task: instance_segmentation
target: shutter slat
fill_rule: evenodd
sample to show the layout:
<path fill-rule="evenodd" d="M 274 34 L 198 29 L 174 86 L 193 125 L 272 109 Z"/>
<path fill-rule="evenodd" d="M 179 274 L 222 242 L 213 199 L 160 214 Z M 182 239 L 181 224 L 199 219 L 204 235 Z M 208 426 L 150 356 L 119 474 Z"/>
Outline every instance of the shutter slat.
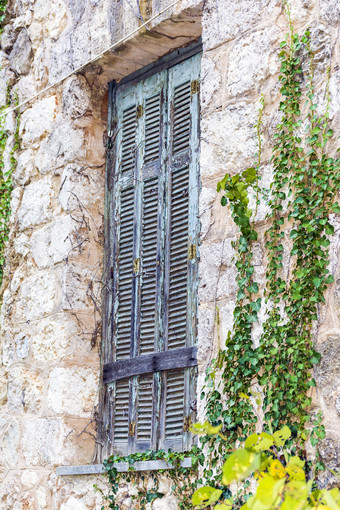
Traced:
<path fill-rule="evenodd" d="M 120 213 L 121 219 L 120 230 L 119 253 L 118 262 L 119 260 L 118 293 L 117 335 L 116 346 L 116 359 L 122 359 L 130 356 L 131 330 L 132 298 L 132 290 L 133 242 L 133 232 L 134 210 L 133 204 L 134 196 L 134 188 L 131 187 L 121 192 Z"/>

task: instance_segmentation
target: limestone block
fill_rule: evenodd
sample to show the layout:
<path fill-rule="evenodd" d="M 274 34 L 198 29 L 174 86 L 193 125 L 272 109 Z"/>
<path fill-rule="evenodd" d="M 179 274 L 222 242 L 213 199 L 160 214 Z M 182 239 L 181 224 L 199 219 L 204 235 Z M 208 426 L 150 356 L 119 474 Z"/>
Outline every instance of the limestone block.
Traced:
<path fill-rule="evenodd" d="M 70 43 L 72 51 L 71 56 L 71 60 L 73 68 L 77 68 L 88 62 L 91 57 L 91 43 L 94 41 L 91 41 L 89 28 L 87 23 L 82 23 L 82 24 L 74 28 L 70 36 Z M 91 18 L 91 24 L 95 21 Z M 107 44 L 108 39 L 107 37 L 106 44 Z"/>
<path fill-rule="evenodd" d="M 203 56 L 201 63 L 201 74 L 202 78 L 201 85 L 201 108 L 203 109 L 208 106 L 214 95 L 220 88 L 222 79 L 220 73 L 217 69 L 215 64 L 213 60 L 206 56 Z"/>
<path fill-rule="evenodd" d="M 57 81 L 68 74 L 74 69 L 72 61 L 72 49 L 71 38 L 69 34 L 63 34 L 55 41 L 52 47 L 50 52 L 49 73 L 49 82 L 53 83 Z"/>
<path fill-rule="evenodd" d="M 29 236 L 27 236 L 24 232 L 14 239 L 14 246 L 15 252 L 23 256 L 25 256 L 29 253 L 30 249 L 30 242 Z"/>
<path fill-rule="evenodd" d="M 18 452 L 20 440 L 21 432 L 19 423 L 12 418 L 9 423 L 6 431 L 1 438 L 0 444 L 1 462 L 11 467 L 16 467 L 18 460 Z"/>
<path fill-rule="evenodd" d="M 54 196 L 54 192 L 52 186 L 52 182 L 50 178 L 44 178 L 29 185 L 25 188 L 20 206 L 18 212 L 18 217 L 19 225 L 21 230 L 44 222 L 52 218 L 52 213 L 51 202 Z"/>
<path fill-rule="evenodd" d="M 235 262 L 233 259 L 235 255 L 235 251 L 231 244 L 236 239 L 228 239 L 223 242 L 222 257 L 222 264 L 220 268 L 219 276 L 219 280 L 217 286 L 217 298 L 234 297 L 238 289 L 236 282 L 236 278 L 237 270 L 236 272 Z"/>
<path fill-rule="evenodd" d="M 200 235 L 202 241 L 207 234 L 211 225 L 212 217 L 212 211 L 213 203 L 216 197 L 216 192 L 214 189 L 206 187 L 202 187 L 200 194 L 199 201 L 199 215 L 201 224 Z"/>
<path fill-rule="evenodd" d="M 28 28 L 28 33 L 34 50 L 37 50 L 42 41 L 43 35 L 43 28 L 41 23 L 37 22 L 33 22 Z"/>
<path fill-rule="evenodd" d="M 16 316 L 20 321 L 25 320 L 31 320 L 39 318 L 45 315 L 60 311 L 61 295 L 60 288 L 60 284 L 58 280 L 58 275 L 56 272 L 47 270 L 38 272 L 24 279 L 24 280 L 20 289 L 18 299 L 16 303 Z"/>
<path fill-rule="evenodd" d="M 224 345 L 228 335 L 229 331 L 231 332 L 233 328 L 233 314 L 235 306 L 235 301 L 227 301 L 227 303 L 220 307 L 220 312 L 219 310 L 221 327 L 220 329 L 221 333 L 220 334 L 222 345 Z"/>
<path fill-rule="evenodd" d="M 326 70 L 330 63 L 332 43 L 332 38 L 329 26 L 325 25 L 322 23 L 318 23 L 317 25 L 311 28 L 311 50 L 313 54 L 314 75 L 316 79 L 322 77 L 324 82 Z"/>
<path fill-rule="evenodd" d="M 7 400 L 7 375 L 6 371 L 3 366 L 0 369 L 0 405 L 2 406 L 6 404 Z M 0 430 L 1 428 L 1 421 L 0 423 Z"/>
<path fill-rule="evenodd" d="M 86 149 L 84 139 L 84 134 L 82 130 L 73 128 L 70 122 L 59 117 L 55 123 L 52 131 L 50 135 L 40 146 L 36 159 L 36 165 L 39 171 L 44 174 L 52 170 L 55 170 L 66 165 L 74 160 L 80 160 L 86 156 Z"/>
<path fill-rule="evenodd" d="M 16 366 L 11 369 L 8 379 L 8 407 L 11 412 L 16 414 L 20 414 L 24 412 L 32 413 L 36 413 L 41 409 L 43 386 L 44 386 L 42 378 L 35 371 L 27 369 L 21 366 Z"/>
<path fill-rule="evenodd" d="M 15 84 L 15 90 L 17 91 L 19 103 L 29 99 L 35 95 L 37 91 L 37 78 L 31 73 L 21 77 Z M 35 64 L 33 67 L 35 71 L 36 69 Z"/>
<path fill-rule="evenodd" d="M 11 152 L 13 148 L 15 141 L 14 136 L 10 135 L 7 139 L 4 151 L 2 157 L 3 164 L 3 168 L 2 171 L 5 178 L 6 179 L 7 179 L 9 174 L 10 174 L 12 162 L 11 164 Z"/>
<path fill-rule="evenodd" d="M 71 234 L 73 227 L 70 216 L 65 216 L 59 218 L 52 223 L 34 232 L 31 238 L 31 252 L 35 262 L 39 268 L 44 268 L 58 263 L 65 259 L 70 255 L 71 249 Z"/>
<path fill-rule="evenodd" d="M 109 21 L 105 15 L 105 11 L 100 9 L 93 3 L 91 11 L 91 24 L 89 25 L 90 31 L 90 35 L 91 57 L 92 57 L 102 51 L 107 47 L 107 42 L 112 36 L 109 29 Z M 133 18 L 136 16 L 129 16 L 129 22 L 124 17 L 124 27 L 129 31 L 126 26 L 127 23 L 135 25 L 135 21 Z M 117 29 L 116 26 L 113 33 L 116 34 Z"/>
<path fill-rule="evenodd" d="M 18 156 L 17 161 L 17 165 L 15 170 L 13 174 L 13 178 L 15 182 L 21 185 L 27 185 L 31 178 L 36 176 L 37 172 L 34 168 L 34 156 L 33 151 L 29 150 L 22 150 Z"/>
<path fill-rule="evenodd" d="M 315 7 L 315 2 L 311 2 L 310 0 L 294 0 L 290 5 L 289 3 L 291 17 L 294 27 L 296 24 L 300 24 L 306 22 L 308 17 L 312 16 L 312 12 L 314 5 Z"/>
<path fill-rule="evenodd" d="M 2 69 L 0 72 L 0 105 L 3 106 L 7 104 L 7 91 L 8 85 L 6 75 L 4 71 Z"/>
<path fill-rule="evenodd" d="M 57 104 L 57 100 L 56 96 L 52 96 L 43 99 L 35 103 L 33 107 L 25 111 L 22 115 L 20 126 L 20 134 L 23 146 L 28 145 L 29 147 L 32 143 L 37 142 L 45 135 L 52 131 L 52 127 L 56 117 Z"/>
<path fill-rule="evenodd" d="M 73 24 L 77 24 L 79 22 L 85 11 L 85 4 L 76 0 L 66 0 L 66 4 L 71 13 L 73 21 Z"/>
<path fill-rule="evenodd" d="M 16 116 L 14 112 L 11 112 L 6 115 L 4 126 L 4 129 L 10 132 L 11 133 L 13 133 L 16 127 Z"/>
<path fill-rule="evenodd" d="M 338 107 L 340 99 L 340 71 L 335 72 L 337 73 L 332 74 L 329 84 L 329 88 L 331 100 L 330 105 L 330 117 L 333 118 L 338 111 Z"/>
<path fill-rule="evenodd" d="M 245 167 L 253 163 L 256 150 L 256 140 L 254 127 L 257 120 L 256 113 L 254 106 L 241 101 L 235 104 L 227 106 L 223 111 L 217 111 L 202 120 L 201 127 L 202 136 L 201 143 L 201 157 L 200 161 L 201 169 L 201 180 L 215 175 L 222 179 L 227 171 L 234 173 L 239 169 Z"/>
<path fill-rule="evenodd" d="M 28 73 L 30 69 L 31 64 L 31 60 L 33 55 L 31 43 L 27 30 L 24 27 L 20 32 L 15 42 L 12 50 L 9 57 L 10 59 L 10 66 L 13 71 L 19 75 L 24 75 Z"/>
<path fill-rule="evenodd" d="M 200 273 L 199 296 L 200 303 L 215 301 L 216 289 L 219 277 L 220 268 L 222 264 L 223 252 L 223 243 L 208 244 L 203 244 L 200 248 Z"/>
<path fill-rule="evenodd" d="M 45 0 L 37 0 L 34 4 L 34 19 L 42 23 L 43 29 L 45 33 L 46 38 L 53 40 L 57 39 L 57 38 L 66 27 L 67 23 L 67 15 L 65 3 L 63 0 L 55 0 L 51 1 Z"/>
<path fill-rule="evenodd" d="M 87 310 L 90 304 L 90 296 L 91 292 L 95 294 L 93 287 L 93 274 L 89 269 L 77 267 L 73 264 L 69 264 L 63 269 L 62 292 L 62 306 L 63 310 Z"/>
<path fill-rule="evenodd" d="M 85 77 L 81 75 L 77 75 L 68 79 L 65 83 L 63 90 L 62 100 L 63 112 L 64 114 L 69 116 L 72 118 L 76 118 L 81 116 L 85 114 L 90 106 L 91 90 L 87 81 Z"/>
<path fill-rule="evenodd" d="M 9 23 L 4 25 L 3 31 L 1 35 L 1 49 L 6 52 L 7 52 L 11 51 L 16 40 L 18 32 L 15 29 L 12 24 Z"/>
<path fill-rule="evenodd" d="M 176 498 L 172 495 L 168 495 L 160 499 L 156 499 L 153 504 L 152 507 L 153 510 L 178 510 L 179 508 Z"/>
<path fill-rule="evenodd" d="M 255 91 L 260 92 L 263 86 L 263 83 L 279 70 L 276 48 L 280 34 L 277 27 L 270 28 L 272 29 L 260 30 L 255 32 L 238 40 L 230 51 L 227 80 L 227 88 L 229 97 L 243 95 Z"/>
<path fill-rule="evenodd" d="M 98 373 L 90 368 L 78 367 L 70 368 L 56 368 L 51 371 L 49 378 L 49 384 L 47 401 L 49 409 L 56 413 L 66 413 L 70 415 L 85 417 L 89 417 L 92 411 L 98 389 Z"/>
<path fill-rule="evenodd" d="M 327 406 L 327 410 L 336 418 L 336 403 L 338 395 L 340 392 L 340 381 L 339 377 L 340 369 L 340 337 L 333 335 L 319 342 L 317 349 L 321 355 L 321 361 L 315 368 L 317 387 L 318 387 Z"/>
<path fill-rule="evenodd" d="M 217 243 L 203 244 L 200 248 L 200 277 L 199 296 L 200 302 L 210 302 L 215 300 L 215 298 L 230 297 L 234 296 L 237 289 L 235 280 L 236 272 L 232 259 L 234 253 L 231 244 L 231 240 Z"/>
<path fill-rule="evenodd" d="M 30 346 L 30 338 L 24 334 L 22 334 L 22 333 L 15 336 L 14 340 L 16 347 L 16 355 L 18 359 L 22 360 L 27 358 L 29 354 Z"/>
<path fill-rule="evenodd" d="M 91 169 L 86 167 L 75 164 L 71 164 L 66 167 L 61 176 L 61 185 L 58 197 L 59 202 L 63 209 L 68 212 L 79 211 L 80 207 L 91 208 L 96 204 L 103 201 L 104 183 L 104 169 L 100 168 Z"/>
<path fill-rule="evenodd" d="M 87 348 L 84 342 L 78 341 L 78 334 L 75 322 L 71 320 L 69 316 L 59 315 L 52 318 L 50 317 L 40 320 L 35 326 L 31 342 L 32 355 L 35 362 L 39 364 L 55 361 L 60 361 L 74 357 L 80 357 L 85 356 Z"/>
<path fill-rule="evenodd" d="M 210 0 L 206 3 L 203 13 L 203 38 L 205 45 L 205 50 L 212 48 L 229 41 L 250 29 L 260 22 L 264 16 L 274 18 L 280 14 L 281 9 L 279 0 L 239 0 L 236 2 L 233 0 L 220 1 Z"/>
<path fill-rule="evenodd" d="M 338 415 L 340 416 L 340 391 L 339 394 L 337 396 L 335 404 L 335 408 Z"/>
<path fill-rule="evenodd" d="M 340 18 L 340 5 L 338 1 L 339 0 L 320 0 L 319 4 L 320 8 L 320 17 L 327 23 L 332 24 L 330 25 L 335 25 L 339 22 Z"/>
<path fill-rule="evenodd" d="M 271 208 L 268 204 L 268 199 L 265 197 L 271 197 L 270 192 L 270 187 L 273 180 L 273 169 L 272 165 L 262 165 L 259 172 L 260 179 L 259 184 L 262 190 L 260 197 L 260 203 L 258 204 L 256 209 L 256 194 L 249 191 L 249 208 L 255 213 L 256 212 L 256 222 L 264 221 L 269 213 L 271 212 Z M 286 210 L 287 206 L 287 199 L 286 202 L 282 204 L 284 211 Z"/>
<path fill-rule="evenodd" d="M 60 510 L 89 510 L 89 507 L 84 504 L 81 500 L 77 499 L 72 496 L 72 497 L 67 500 L 66 502 L 61 505 Z"/>
<path fill-rule="evenodd" d="M 25 470 L 22 475 L 21 477 L 21 481 L 22 485 L 28 489 L 30 489 L 37 485 L 39 481 L 39 477 L 37 473 L 35 471 Z"/>
<path fill-rule="evenodd" d="M 38 508 L 38 510 L 43 510 L 48 509 L 47 492 L 45 487 L 41 486 L 36 490 L 36 496 Z"/>
<path fill-rule="evenodd" d="M 320 489 L 326 487 L 328 488 L 335 487 L 339 487 L 339 480 L 336 474 L 339 470 L 340 466 L 340 442 L 339 437 L 334 436 L 334 434 L 328 434 L 326 438 L 318 445 L 318 449 L 321 461 L 325 464 L 326 468 L 326 472 L 321 474 L 320 479 L 318 485 Z M 332 472 L 327 470 L 332 470 Z"/>
<path fill-rule="evenodd" d="M 198 336 L 197 340 L 198 352 L 197 356 L 199 364 L 203 364 L 205 365 L 211 354 L 213 345 L 213 332 L 215 321 L 215 313 L 214 309 L 201 306 L 199 307 L 198 322 Z"/>
<path fill-rule="evenodd" d="M 64 437 L 69 432 L 60 420 L 49 418 L 40 418 L 29 421 L 26 421 L 25 424 L 22 445 L 22 449 L 24 457 L 28 465 L 40 467 L 55 464 L 61 464 L 66 461 L 67 453 L 64 448 Z"/>
<path fill-rule="evenodd" d="M 5 367 L 10 365 L 13 363 L 14 357 L 14 351 L 15 349 L 13 343 L 13 338 L 11 334 L 7 331 L 5 331 L 5 334 L 2 340 L 2 363 Z"/>

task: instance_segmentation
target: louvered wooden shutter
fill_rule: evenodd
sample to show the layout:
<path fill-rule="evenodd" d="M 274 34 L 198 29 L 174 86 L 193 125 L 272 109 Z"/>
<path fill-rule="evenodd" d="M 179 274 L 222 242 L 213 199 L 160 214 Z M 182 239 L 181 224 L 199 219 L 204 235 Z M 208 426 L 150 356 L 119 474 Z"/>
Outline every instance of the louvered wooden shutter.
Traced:
<path fill-rule="evenodd" d="M 198 175 L 198 93 L 199 55 L 138 82 L 118 87 L 116 95 L 117 129 L 114 198 L 115 208 L 114 259 L 113 278 L 114 282 L 113 361 L 104 365 L 104 382 L 112 385 L 114 397 L 113 402 L 111 436 L 113 451 L 123 454 L 158 447 L 182 450 L 189 445 L 188 423 L 194 412 L 195 384 L 195 349 L 197 297 Z"/>
<path fill-rule="evenodd" d="M 190 65 L 185 61 L 169 69 L 168 86 L 168 137 L 169 141 L 168 152 L 169 167 L 167 185 L 168 204 L 167 221 L 167 242 L 166 249 L 167 259 L 165 269 L 165 311 L 166 319 L 165 344 L 167 350 L 190 347 L 196 344 L 197 282 L 198 197 L 199 193 L 198 157 L 199 143 L 198 132 L 199 126 L 198 117 L 199 107 L 198 83 L 200 60 L 197 55 L 191 59 Z M 189 447 L 189 436 L 188 429 L 195 413 L 195 368 L 187 368 L 163 373 L 163 382 L 165 389 L 163 403 L 160 446 L 165 449 L 183 450 Z"/>

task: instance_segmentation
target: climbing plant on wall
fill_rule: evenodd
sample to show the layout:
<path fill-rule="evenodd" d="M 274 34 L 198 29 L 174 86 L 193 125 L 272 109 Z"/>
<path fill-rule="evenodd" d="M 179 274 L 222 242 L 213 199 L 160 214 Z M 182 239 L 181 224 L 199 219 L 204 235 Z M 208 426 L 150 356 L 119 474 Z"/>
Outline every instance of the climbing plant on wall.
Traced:
<path fill-rule="evenodd" d="M 315 350 L 313 342 L 313 324 L 318 318 L 318 306 L 324 302 L 324 292 L 333 279 L 328 269 L 329 261 L 328 255 L 329 237 L 335 232 L 330 220 L 330 214 L 340 212 L 340 206 L 334 202 L 340 183 L 340 160 L 327 155 L 327 144 L 333 136 L 333 130 L 329 128 L 329 68 L 326 77 L 325 109 L 323 113 L 318 113 L 313 82 L 313 56 L 310 50 L 310 31 L 306 31 L 302 37 L 295 34 L 290 19 L 289 8 L 286 4 L 291 29 L 281 45 L 280 59 L 280 79 L 282 99 L 280 103 L 281 119 L 277 127 L 272 157 L 273 175 L 269 203 L 271 225 L 265 235 L 268 258 L 266 277 L 265 300 L 267 314 L 258 348 L 254 347 L 251 332 L 253 323 L 258 321 L 258 313 L 263 304 L 258 296 L 259 285 L 253 280 L 252 247 L 258 237 L 254 225 L 255 214 L 249 207 L 249 190 L 258 197 L 259 160 L 255 167 L 233 176 L 227 174 L 217 187 L 224 192 L 221 201 L 223 206 L 229 204 L 233 220 L 241 232 L 236 244 L 237 256 L 236 262 L 238 290 L 233 329 L 228 336 L 225 349 L 220 350 L 207 377 L 207 387 L 202 396 L 206 398 L 207 419 L 214 424 L 224 423 L 224 433 L 228 438 L 227 444 L 218 438 L 205 438 L 214 464 L 219 462 L 219 454 L 230 450 L 237 439 L 244 440 L 247 434 L 253 431 L 259 418 L 251 399 L 254 383 L 258 383 L 263 398 L 262 409 L 264 428 L 269 423 L 274 429 L 287 423 L 292 428 L 295 444 L 302 446 L 309 435 L 313 444 L 324 437 L 324 429 L 319 415 L 312 421 L 308 409 L 311 403 L 310 390 L 315 384 L 312 374 L 313 365 L 320 361 L 320 354 Z M 302 58 L 310 63 L 309 76 L 302 76 Z M 303 109 L 305 98 L 309 109 L 304 116 Z M 264 104 L 261 99 L 260 124 Z M 284 255 L 289 246 L 289 250 L 284 267 Z M 259 156 L 261 152 L 261 137 L 259 137 Z"/>
<path fill-rule="evenodd" d="M 5 19 L 7 6 L 8 0 L 0 0 L 0 33 L 2 32 L 3 28 L 3 23 Z"/>
<path fill-rule="evenodd" d="M 0 286 L 3 278 L 4 252 L 5 244 L 8 239 L 9 229 L 9 224 L 11 196 L 13 187 L 12 178 L 12 174 L 15 168 L 16 164 L 15 154 L 19 147 L 19 137 L 20 115 L 19 110 L 15 114 L 16 118 L 15 122 L 14 139 L 14 143 L 9 153 L 10 163 L 9 167 L 5 173 L 4 156 L 5 149 L 9 134 L 5 126 L 6 116 L 6 110 L 13 104 L 17 106 L 18 102 L 16 94 L 13 94 L 12 100 L 9 86 L 7 92 L 7 99 L 6 104 L 0 107 Z M 5 19 L 6 11 L 8 0 L 0 0 L 0 35 L 3 29 L 3 23 Z"/>
<path fill-rule="evenodd" d="M 11 195 L 13 188 L 12 175 L 16 165 L 16 161 L 15 154 L 18 149 L 20 144 L 19 139 L 20 115 L 19 111 L 16 112 L 15 120 L 14 141 L 9 153 L 10 162 L 9 167 L 5 172 L 4 157 L 4 153 L 9 134 L 5 127 L 5 123 L 6 117 L 4 113 L 7 108 L 11 106 L 10 92 L 8 88 L 7 99 L 7 104 L 0 109 L 0 285 L 3 277 L 4 255 L 5 244 L 8 239 L 9 231 L 9 221 L 11 210 Z M 13 103 L 16 104 L 18 103 L 17 97 L 14 93 Z"/>

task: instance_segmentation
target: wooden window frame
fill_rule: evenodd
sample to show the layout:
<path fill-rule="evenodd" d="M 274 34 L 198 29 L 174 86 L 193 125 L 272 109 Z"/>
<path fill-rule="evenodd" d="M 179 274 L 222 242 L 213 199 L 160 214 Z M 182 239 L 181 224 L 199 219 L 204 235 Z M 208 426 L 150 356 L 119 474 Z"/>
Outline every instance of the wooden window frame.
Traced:
<path fill-rule="evenodd" d="M 172 67 L 203 51 L 201 41 L 177 50 L 159 60 L 156 64 L 152 64 L 129 76 L 117 83 L 113 82 L 109 84 L 109 97 L 107 143 L 105 229 L 104 254 L 103 326 L 103 338 L 101 358 L 103 391 L 101 392 L 100 413 L 99 441 L 102 445 L 100 457 L 104 458 L 115 452 L 112 426 L 114 411 L 112 403 L 112 382 L 143 374 L 154 374 L 173 369 L 188 368 L 191 372 L 186 375 L 190 385 L 189 395 L 192 399 L 196 397 L 196 384 L 194 375 L 197 362 L 197 348 L 193 341 L 189 347 L 142 355 L 114 361 L 114 343 L 112 339 L 112 332 L 114 309 L 113 275 L 114 259 L 117 248 L 117 239 L 115 234 L 114 215 L 114 195 L 116 175 L 115 176 L 116 154 L 115 139 L 117 135 L 115 131 L 115 98 L 118 87 L 143 80 Z M 198 237 L 199 223 L 197 219 L 197 225 L 194 236 L 190 241 L 188 257 L 196 261 L 190 266 L 191 276 L 191 281 L 198 281 Z M 183 442 L 185 450 L 189 448 L 192 441 L 188 426 L 196 413 L 191 404 L 185 402 L 185 415 L 186 423 L 185 438 Z M 193 289 L 194 297 L 192 305 L 188 311 L 190 315 L 192 335 L 196 337 L 197 319 L 197 287 Z M 197 188 L 199 189 L 198 154 L 196 150 L 194 163 L 197 167 Z M 198 131 L 196 140 L 200 140 Z M 151 446 L 157 449 L 157 444 Z M 191 92 L 198 93 L 198 89 Z M 123 453 L 131 453 L 131 450 Z M 199 130 L 199 120 L 197 124 Z"/>

